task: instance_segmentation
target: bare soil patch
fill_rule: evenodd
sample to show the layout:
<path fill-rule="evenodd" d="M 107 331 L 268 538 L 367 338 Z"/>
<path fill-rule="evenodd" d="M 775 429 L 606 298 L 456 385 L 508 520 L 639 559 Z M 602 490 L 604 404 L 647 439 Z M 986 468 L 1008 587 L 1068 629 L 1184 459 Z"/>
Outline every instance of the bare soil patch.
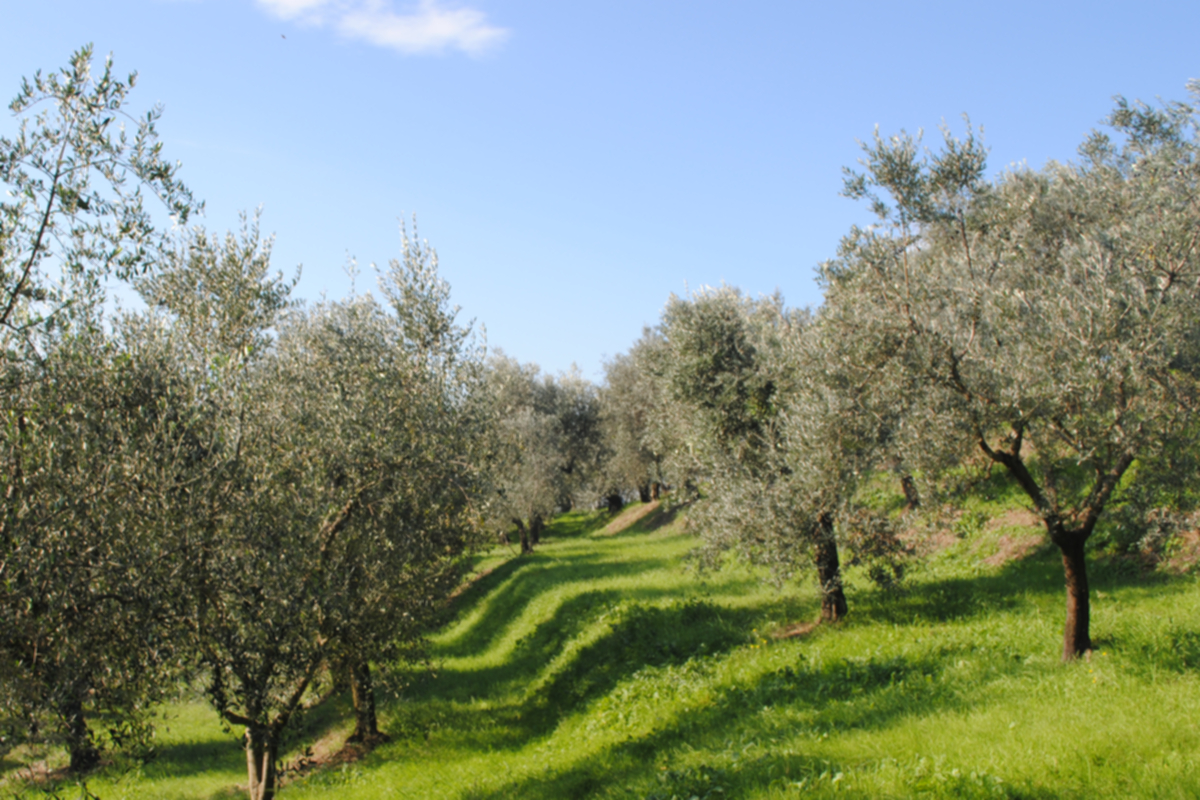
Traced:
<path fill-rule="evenodd" d="M 989 566 L 1000 566 L 1011 561 L 1023 559 L 1041 548 L 1046 542 L 1045 534 L 1025 536 L 1018 536 L 1002 535 L 999 541 L 997 552 L 982 561 Z"/>
<path fill-rule="evenodd" d="M 820 625 L 820 620 L 807 622 L 795 623 L 782 627 L 774 631 L 771 635 L 776 639 L 780 639 L 801 638 L 811 633 Z"/>
<path fill-rule="evenodd" d="M 363 742 L 348 742 L 346 731 L 331 731 L 306 749 L 304 753 L 285 766 L 281 777 L 288 781 L 297 779 L 316 771 L 354 763 L 364 758 L 378 745 L 387 741 L 387 736 L 382 736 L 377 739 Z"/>
<path fill-rule="evenodd" d="M 620 513 L 601 530 L 603 535 L 614 535 L 627 529 L 643 518 L 657 510 L 661 506 L 661 501 L 654 501 L 642 505 L 626 509 Z"/>
<path fill-rule="evenodd" d="M 1040 518 L 1028 509 L 1018 508 L 1007 511 L 1003 514 L 988 521 L 983 528 L 988 531 L 993 531 L 1008 527 L 1037 527 L 1043 524 Z"/>
<path fill-rule="evenodd" d="M 961 540 L 946 528 L 927 528 L 922 525 L 901 530 L 897 537 L 909 552 L 920 558 L 950 548 Z"/>

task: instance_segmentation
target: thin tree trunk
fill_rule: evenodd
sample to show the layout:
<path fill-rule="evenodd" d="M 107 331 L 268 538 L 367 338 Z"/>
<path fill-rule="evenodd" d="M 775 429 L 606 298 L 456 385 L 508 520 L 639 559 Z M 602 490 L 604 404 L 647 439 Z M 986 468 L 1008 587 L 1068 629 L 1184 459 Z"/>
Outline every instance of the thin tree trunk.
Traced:
<path fill-rule="evenodd" d="M 837 543 L 834 533 L 832 520 L 827 514 L 820 517 L 821 532 L 815 550 L 815 559 L 822 596 L 821 613 L 821 621 L 835 622 L 843 618 L 848 613 L 848 605 L 843 592 Z"/>
<path fill-rule="evenodd" d="M 1093 649 L 1090 637 L 1090 599 L 1084 552 L 1084 537 L 1073 536 L 1059 545 L 1062 555 L 1066 582 L 1067 598 L 1066 620 L 1064 632 L 1063 661 L 1069 661 Z"/>
<path fill-rule="evenodd" d="M 278 786 L 277 762 L 278 750 L 278 736 L 269 729 L 257 728 L 248 728 L 245 735 L 245 745 L 247 760 L 250 800 L 274 800 Z"/>
<path fill-rule="evenodd" d="M 379 740 L 381 736 L 378 726 L 373 685 L 369 665 L 365 660 L 350 667 L 349 674 L 355 718 L 355 730 L 348 741 L 353 742 L 371 742 Z"/>
<path fill-rule="evenodd" d="M 544 521 L 540 515 L 534 515 L 530 521 L 529 530 L 531 546 L 535 546 L 540 544 L 540 535 L 545 526 Z"/>

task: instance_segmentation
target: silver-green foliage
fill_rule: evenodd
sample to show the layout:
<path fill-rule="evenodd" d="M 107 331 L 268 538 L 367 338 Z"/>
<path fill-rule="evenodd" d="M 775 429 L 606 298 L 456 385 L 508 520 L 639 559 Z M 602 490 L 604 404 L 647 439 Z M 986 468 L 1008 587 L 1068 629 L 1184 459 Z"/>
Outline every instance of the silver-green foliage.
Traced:
<path fill-rule="evenodd" d="M 126 109 L 126 99 L 136 80 L 136 73 L 122 81 L 113 76 L 111 58 L 98 76 L 93 74 L 90 45 L 74 53 L 66 69 L 24 81 L 20 93 L 8 107 L 21 121 L 15 138 L 0 138 L 0 179 L 9 197 L 0 203 L 0 325 L 10 360 L 15 347 L 34 344 L 27 338 L 31 329 L 47 321 L 79 291 L 94 292 L 110 272 L 124 278 L 143 273 L 159 253 L 160 240 L 144 201 L 144 191 L 158 196 L 176 223 L 184 224 L 198 206 L 177 176 L 178 165 L 163 160 L 155 126 L 161 112 L 158 107 L 137 118 Z"/>
<path fill-rule="evenodd" d="M 663 435 L 667 427 L 659 422 L 665 417 L 666 409 L 662 383 L 656 377 L 654 365 L 656 351 L 662 348 L 663 340 L 659 334 L 648 328 L 627 354 L 620 355 L 605 363 L 605 382 L 599 393 L 600 421 L 607 452 L 601 477 L 602 493 L 636 491 L 646 500 L 651 493 L 651 487 L 668 483 L 665 461 L 669 447 Z"/>
<path fill-rule="evenodd" d="M 594 498 L 592 491 L 604 455 L 600 423 L 600 402 L 595 387 L 575 370 L 557 376 L 543 375 L 535 364 L 522 364 L 497 350 L 489 360 L 486 380 L 491 422 L 491 489 L 486 509 L 490 527 L 501 532 L 513 524 L 523 529 L 527 523 L 536 527 L 559 510 Z"/>
<path fill-rule="evenodd" d="M 905 398 L 903 439 L 912 457 L 975 446 L 1014 475 L 1065 557 L 1070 599 L 1064 655 L 1087 649 L 1087 586 L 1081 550 L 1135 459 L 1154 459 L 1168 444 L 1192 436 L 1198 393 L 1195 350 L 1200 301 L 1200 148 L 1194 109 L 1178 102 L 1158 109 L 1121 101 L 1109 120 L 1119 138 L 1096 132 L 1083 144 L 1078 163 L 1051 163 L 1040 171 L 1018 166 L 990 181 L 985 176 L 986 151 L 971 131 L 962 141 L 947 133 L 940 152 L 924 153 L 913 136 L 877 137 L 866 146 L 865 173 L 848 176 L 848 195 L 869 199 L 880 220 L 874 227 L 853 230 L 843 241 L 839 258 L 822 266 L 829 322 L 856 357 L 881 406 Z"/>
<path fill-rule="evenodd" d="M 194 381 L 191 405 L 184 411 L 200 444 L 187 488 L 177 494 L 178 549 L 183 561 L 181 587 L 190 604 L 181 627 L 206 671 L 209 695 L 227 722 L 246 726 L 252 796 L 270 797 L 280 738 L 335 663 L 391 658 L 416 652 L 423 630 L 454 583 L 454 561 L 471 542 L 478 415 L 474 401 L 481 367 L 467 330 L 457 325 L 431 251 L 406 239 L 404 260 L 393 262 L 380 280 L 391 309 L 366 296 L 304 308 L 288 304 L 289 283 L 268 274 L 269 244 L 261 242 L 255 225 L 219 241 L 196 231 L 163 272 L 142 285 L 148 298 L 165 311 L 155 319 Z"/>
<path fill-rule="evenodd" d="M 172 460 L 184 444 L 174 411 L 181 385 L 169 368 L 170 353 L 142 341 L 132 330 L 108 330 L 102 316 L 103 282 L 108 276 L 129 277 L 147 271 L 164 247 L 143 194 L 157 195 L 175 221 L 184 221 L 198 207 L 177 177 L 177 165 L 163 161 L 155 130 L 158 109 L 134 118 L 125 105 L 135 79 L 117 80 L 108 61 L 99 76 L 92 73 L 91 48 L 82 48 L 63 71 L 25 81 L 10 108 L 21 121 L 16 137 L 0 139 L 0 179 L 7 197 L 0 205 L 0 347 L 3 353 L 3 417 L 0 434 L 3 515 L 0 521 L 0 635 L 9 744 L 28 734 L 66 733 L 75 767 L 88 766 L 95 758 L 83 705 L 106 712 L 122 729 L 153 694 L 154 680 L 173 655 L 159 622 L 169 615 L 163 561 L 167 552 L 152 520 L 163 486 L 172 480 Z"/>

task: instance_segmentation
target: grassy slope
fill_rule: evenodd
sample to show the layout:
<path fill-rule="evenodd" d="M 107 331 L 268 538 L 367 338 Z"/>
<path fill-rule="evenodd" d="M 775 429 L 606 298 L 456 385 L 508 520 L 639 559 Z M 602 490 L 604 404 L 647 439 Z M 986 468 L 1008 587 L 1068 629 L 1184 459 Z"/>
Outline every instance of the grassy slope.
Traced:
<path fill-rule="evenodd" d="M 319 771 L 288 785 L 283 797 L 396 798 L 759 798 L 836 794 L 865 797 L 1200 797 L 1200 584 L 1195 577 L 1141 577 L 1115 564 L 1093 567 L 1093 631 L 1100 651 L 1090 662 L 1058 663 L 1063 605 L 1061 566 L 1046 548 L 999 567 L 982 563 L 1007 541 L 1036 533 L 1013 524 L 1012 497 L 1001 487 L 972 500 L 961 541 L 912 571 L 903 594 L 882 594 L 851 578 L 849 620 L 798 639 L 774 640 L 770 630 L 817 614 L 816 594 L 808 583 L 776 591 L 757 574 L 736 569 L 700 577 L 680 567 L 694 539 L 655 513 L 615 536 L 600 531 L 597 520 L 576 515 L 560 520 L 533 557 L 488 560 L 494 569 L 457 600 L 452 618 L 434 638 L 437 675 L 416 672 L 394 676 L 410 682 L 402 701 L 387 705 L 382 722 L 394 739 L 360 762 Z M 245 766 L 235 742 L 200 705 L 176 707 L 158 759 L 135 771 L 111 770 L 88 785 L 101 797 L 229 797 Z M 337 722 L 329 712 L 312 723 L 317 733 Z"/>

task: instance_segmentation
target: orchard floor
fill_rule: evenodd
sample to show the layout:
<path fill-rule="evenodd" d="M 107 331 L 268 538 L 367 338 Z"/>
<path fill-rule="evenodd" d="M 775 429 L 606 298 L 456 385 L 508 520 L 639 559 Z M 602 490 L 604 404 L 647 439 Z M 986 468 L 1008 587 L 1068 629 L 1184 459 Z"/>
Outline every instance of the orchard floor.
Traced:
<path fill-rule="evenodd" d="M 395 668 L 385 678 L 403 691 L 383 705 L 382 724 L 391 739 L 361 759 L 330 763 L 348 732 L 344 701 L 310 715 L 289 759 L 294 763 L 307 750 L 323 765 L 288 780 L 280 797 L 299 798 L 633 798 L 936 797 L 1081 798 L 1110 797 L 1200 798 L 1200 582 L 1195 575 L 1143 574 L 1124 561 L 1092 562 L 1093 634 L 1098 648 L 1090 659 L 1064 665 L 1059 659 L 1064 600 L 1060 560 L 1048 548 L 1009 546 L 1037 531 L 981 523 L 911 570 L 901 590 L 881 591 L 851 570 L 848 620 L 787 639 L 775 635 L 817 616 L 816 588 L 807 580 L 777 589 L 756 572 L 736 567 L 700 575 L 684 566 L 695 541 L 679 520 L 657 509 L 622 530 L 601 516 L 570 515 L 555 522 L 535 555 L 521 557 L 499 550 L 476 565 L 482 575 L 459 597 L 433 640 L 434 671 Z M 100 798 L 230 798 L 244 796 L 245 761 L 236 739 L 198 699 L 166 708 L 153 760 L 116 763 L 89 779 L 86 788 Z M 71 798 L 80 788 L 63 783 L 58 796 Z M 25 797 L 42 796 L 43 787 L 26 787 Z"/>

